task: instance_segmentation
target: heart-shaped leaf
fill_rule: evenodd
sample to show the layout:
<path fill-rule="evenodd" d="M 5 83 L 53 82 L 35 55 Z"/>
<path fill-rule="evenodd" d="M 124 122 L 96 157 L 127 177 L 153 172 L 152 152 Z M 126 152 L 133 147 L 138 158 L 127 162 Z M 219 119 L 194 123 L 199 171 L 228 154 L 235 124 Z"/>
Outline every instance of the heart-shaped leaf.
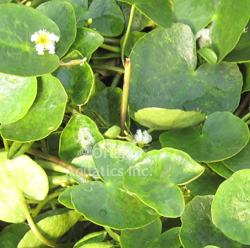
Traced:
<path fill-rule="evenodd" d="M 124 187 L 140 198 L 143 202 L 157 210 L 158 213 L 167 217 L 177 217 L 181 215 L 184 210 L 185 204 L 184 198 L 178 185 L 186 184 L 194 179 L 204 172 L 204 168 L 203 167 L 191 159 L 186 153 L 170 148 L 165 148 L 159 151 L 154 150 L 145 154 L 133 164 L 133 165 L 124 175 Z"/>
<path fill-rule="evenodd" d="M 34 44 L 31 40 L 31 35 L 40 30 L 44 29 L 59 36 L 60 32 L 58 26 L 50 19 L 31 7 L 17 4 L 0 4 L 0 71 L 4 73 L 20 76 L 37 76 L 49 73 L 55 70 L 59 65 L 59 59 L 56 55 L 47 53 L 46 51 L 44 55 L 38 55 Z M 19 55 L 17 60 L 16 58 L 17 54 Z M 11 33 L 7 31 L 11 29 Z"/>
<path fill-rule="evenodd" d="M 119 36 L 122 32 L 124 28 L 124 18 L 121 10 L 117 4 L 115 0 L 94 0 L 91 4 L 88 11 L 84 12 L 79 22 L 79 24 L 84 25 L 87 23 L 88 19 L 92 18 L 92 23 L 88 26 L 92 29 L 94 29 L 106 36 L 109 36 L 114 37 Z"/>
<path fill-rule="evenodd" d="M 212 214 L 212 219 L 216 226 L 221 229 L 226 236 L 243 244 L 250 245 L 250 237 L 248 234 L 250 230 L 249 222 L 250 214 L 250 206 L 249 204 L 250 200 L 249 196 L 250 184 L 249 186 L 250 171 L 249 169 L 245 169 L 234 173 L 231 177 L 221 184 L 217 191 L 213 201 L 211 210 Z"/>
<path fill-rule="evenodd" d="M 188 111 L 199 109 L 204 113 L 209 114 L 216 111 L 227 111 L 234 112 L 239 103 L 242 85 L 242 76 L 236 64 L 230 63 L 222 63 L 214 65 L 207 63 L 201 66 L 195 71 L 196 66 L 195 39 L 189 27 L 180 23 L 174 25 L 168 29 L 158 28 L 142 37 L 136 44 L 133 49 L 130 56 L 132 65 L 131 70 L 130 92 L 129 96 L 130 114 L 134 119 L 134 113 L 141 109 L 149 107 L 157 107 L 171 109 L 182 109 Z"/>
<path fill-rule="evenodd" d="M 224 180 L 223 178 L 218 175 L 218 174 L 211 170 L 207 167 L 205 167 L 205 171 L 204 172 L 201 176 L 190 183 L 186 185 L 186 188 L 191 191 L 189 192 L 194 196 L 201 195 L 199 196 L 206 195 L 214 195 L 216 192 L 219 186 Z"/>
<path fill-rule="evenodd" d="M 45 214 L 49 214 L 50 215 L 40 220 L 41 216 L 38 216 L 39 221 L 36 224 L 40 232 L 42 232 L 44 237 L 53 242 L 56 242 L 58 238 L 62 236 L 65 233 L 74 225 L 75 225 L 81 216 L 80 214 L 73 210 L 63 209 L 55 209 L 57 210 L 52 210 Z M 30 231 L 29 231 L 25 234 L 23 238 L 20 242 L 17 247 L 19 248 L 36 247 L 47 247 L 34 233 L 31 229 Z"/>
<path fill-rule="evenodd" d="M 73 116 L 64 129 L 61 135 L 60 140 L 60 147 L 59 154 L 61 159 L 67 162 L 71 162 L 75 158 L 80 156 L 84 154 L 90 155 L 92 151 L 93 146 L 98 142 L 104 139 L 102 135 L 99 131 L 96 125 L 89 117 L 79 114 Z"/>
<path fill-rule="evenodd" d="M 203 247 L 207 245 L 215 245 L 221 248 L 234 248 L 243 247 L 239 243 L 229 238 L 217 227 L 214 224 L 211 217 L 211 207 L 213 196 L 197 196 L 187 205 L 183 214 L 181 217 L 182 225 L 180 234 L 180 238 L 184 248 L 198 248 Z"/>
<path fill-rule="evenodd" d="M 133 5 L 156 23 L 161 26 L 167 28 L 171 26 L 172 22 L 172 5 L 171 1 L 167 0 L 157 0 L 157 3 L 153 0 L 141 1 L 143 0 L 120 0 L 121 2 L 125 2 L 129 3 Z"/>
<path fill-rule="evenodd" d="M 26 142 L 38 140 L 43 138 L 47 136 L 59 127 L 62 121 L 64 114 L 66 104 L 67 100 L 67 95 L 61 84 L 59 80 L 49 74 L 38 78 L 38 87 L 36 99 L 26 115 L 21 119 L 16 122 L 9 124 L 5 124 L 1 126 L 1 131 L 2 135 L 5 139 L 17 141 L 22 142 Z"/>
<path fill-rule="evenodd" d="M 93 150 L 92 154 L 95 164 L 100 176 L 104 182 L 98 181 L 84 183 L 74 188 L 71 194 L 72 198 L 72 202 L 76 210 L 84 215 L 88 219 L 95 223 L 111 227 L 116 229 L 137 228 L 149 224 L 159 216 L 155 211 L 144 204 L 136 197 L 127 192 L 122 185 L 122 177 L 126 170 L 143 154 L 142 150 L 131 143 L 113 140 L 103 140 L 96 144 Z M 131 217 L 136 215 L 136 219 Z"/>
<path fill-rule="evenodd" d="M 250 6 L 250 2 L 246 0 L 241 1 L 240 4 L 235 4 L 235 0 L 210 0 L 202 2 L 198 0 L 184 1 L 186 0 L 175 0 L 174 3 L 174 10 L 175 20 L 190 25 L 195 33 L 197 32 L 211 22 L 212 22 L 210 32 L 211 44 L 212 50 L 216 53 L 218 57 L 218 61 L 221 61 L 235 46 L 239 39 L 239 38 L 248 22 L 249 18 Z"/>
<path fill-rule="evenodd" d="M 1 152 L 0 155 L 0 185 L 1 183 L 0 192 L 1 197 L 0 202 L 0 209 L 1 207 L 0 219 L 4 221 L 11 222 L 15 223 L 24 221 L 26 217 L 25 211 L 22 203 L 23 199 L 23 195 L 29 199 L 42 200 L 46 197 L 49 189 L 47 176 L 43 169 L 27 156 L 26 155 L 22 155 L 12 160 L 7 160 L 7 152 Z"/>
<path fill-rule="evenodd" d="M 239 153 L 232 157 L 228 159 L 222 161 L 228 168 L 234 172 L 244 169 L 250 169 L 249 160 L 250 162 L 250 142 L 248 142 L 248 144 L 244 147 L 242 151 L 239 152 Z"/>
<path fill-rule="evenodd" d="M 0 123 L 9 123 L 14 122 L 23 117 L 27 112 L 31 106 L 35 99 L 37 91 L 37 83 L 35 77 L 31 77 L 27 78 L 19 77 L 3 74 L 1 72 L 0 77 L 0 110 L 1 108 L 0 117 Z"/>
<path fill-rule="evenodd" d="M 29 225 L 25 223 L 18 223 L 16 224 L 12 224 L 6 227 L 1 231 L 0 236 L 0 247 L 3 248 L 16 248 L 18 244 L 25 234 L 25 233 L 29 231 L 30 229 Z"/>
<path fill-rule="evenodd" d="M 82 57 L 86 57 L 89 59 L 94 51 L 103 43 L 104 39 L 100 34 L 90 29 L 86 28 L 79 27 L 78 29 L 77 27 L 77 35 L 75 40 L 71 47 L 70 46 L 69 52 L 71 52 L 75 50 L 77 50 L 84 56 Z"/>
<path fill-rule="evenodd" d="M 98 126 L 101 126 L 98 120 L 94 114 L 95 113 L 96 113 L 102 117 L 106 124 L 110 127 L 114 125 L 120 125 L 120 114 L 121 108 L 122 94 L 122 90 L 119 88 L 105 88 L 105 89 L 99 92 L 92 97 L 91 98 L 88 103 L 84 110 L 86 115 L 93 119 L 96 122 Z"/>
<path fill-rule="evenodd" d="M 241 151 L 245 147 L 248 142 L 249 138 L 249 131 L 247 125 L 240 119 L 232 114 L 228 112 L 216 112 L 210 115 L 209 115 L 202 129 L 202 135 L 196 130 L 190 128 L 181 130 L 173 131 L 166 132 L 160 135 L 160 141 L 163 147 L 172 147 L 184 151 L 190 155 L 193 159 L 197 161 L 208 162 L 214 162 L 222 160 L 231 157 Z"/>
<path fill-rule="evenodd" d="M 145 108 L 140 110 L 135 113 L 135 120 L 140 123 L 140 124 L 149 128 L 153 130 L 160 130 L 179 129 L 188 127 L 196 125 L 202 122 L 206 117 L 205 115 L 195 111 L 190 111 L 186 112 L 178 109 L 172 109 L 152 108 Z"/>
<path fill-rule="evenodd" d="M 81 65 L 76 65 L 72 67 L 60 67 L 52 74 L 55 76 L 60 80 L 71 99 L 73 103 L 77 105 L 81 105 L 86 104 L 94 90 L 95 79 L 94 74 L 91 68 L 87 62 L 86 61 Z M 78 51 L 74 51 L 69 54 L 63 59 L 63 62 L 68 62 L 77 58 L 78 59 L 83 59 L 83 57 Z"/>
<path fill-rule="evenodd" d="M 60 39 L 56 46 L 56 53 L 58 57 L 62 57 L 67 51 L 75 39 L 76 35 L 76 23 L 74 10 L 71 4 L 66 2 L 56 1 L 51 1 L 42 4 L 38 6 L 37 10 L 55 22 L 58 26 L 60 30 Z"/>

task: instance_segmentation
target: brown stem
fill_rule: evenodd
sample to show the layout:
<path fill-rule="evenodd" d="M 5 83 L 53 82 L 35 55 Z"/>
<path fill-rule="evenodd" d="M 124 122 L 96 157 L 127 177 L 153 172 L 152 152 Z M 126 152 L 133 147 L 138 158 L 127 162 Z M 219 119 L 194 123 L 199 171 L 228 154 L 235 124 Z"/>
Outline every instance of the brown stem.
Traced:
<path fill-rule="evenodd" d="M 56 164 L 57 164 L 82 177 L 87 180 L 91 180 L 88 177 L 88 175 L 84 174 L 81 170 L 75 167 L 74 166 L 63 161 L 58 158 L 48 154 L 36 149 L 32 148 L 31 148 L 26 152 L 28 153 L 42 158 L 53 162 Z"/>
<path fill-rule="evenodd" d="M 250 93 L 249 91 L 238 108 L 235 112 L 234 115 L 239 116 L 242 111 L 245 107 L 249 101 L 250 97 Z"/>

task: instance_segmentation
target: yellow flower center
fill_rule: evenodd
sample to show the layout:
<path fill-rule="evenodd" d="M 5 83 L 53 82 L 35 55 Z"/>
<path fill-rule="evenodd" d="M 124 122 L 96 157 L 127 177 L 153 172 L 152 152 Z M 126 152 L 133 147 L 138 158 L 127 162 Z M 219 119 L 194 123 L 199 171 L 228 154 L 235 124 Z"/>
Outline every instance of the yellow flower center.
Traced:
<path fill-rule="evenodd" d="M 44 34 L 40 34 L 39 33 L 38 38 L 36 42 L 37 44 L 41 44 L 45 46 L 50 42 L 50 40 L 48 36 L 50 36 L 46 33 Z"/>

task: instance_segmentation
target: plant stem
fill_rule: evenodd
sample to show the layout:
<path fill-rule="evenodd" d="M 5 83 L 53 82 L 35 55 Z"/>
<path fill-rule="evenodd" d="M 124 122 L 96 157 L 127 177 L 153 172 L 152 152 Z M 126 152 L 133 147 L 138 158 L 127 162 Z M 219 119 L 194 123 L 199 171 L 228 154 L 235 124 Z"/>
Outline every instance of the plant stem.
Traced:
<path fill-rule="evenodd" d="M 62 194 L 63 190 L 61 190 L 56 192 L 55 192 L 46 197 L 43 201 L 39 202 L 39 203 L 36 207 L 33 213 L 32 212 L 32 216 L 33 218 L 37 216 L 40 212 L 44 206 L 45 205 L 51 200 L 59 196 L 61 192 Z"/>
<path fill-rule="evenodd" d="M 133 4 L 131 7 L 130 16 L 126 32 L 124 38 L 121 49 L 121 58 L 123 65 L 125 64 L 124 61 L 124 52 L 126 44 L 128 39 L 132 24 L 135 8 L 135 7 Z"/>
<path fill-rule="evenodd" d="M 249 91 L 238 108 L 235 112 L 234 115 L 239 116 L 242 111 L 245 107 L 249 101 L 250 97 L 250 93 Z"/>
<path fill-rule="evenodd" d="M 8 140 L 7 140 L 3 138 L 2 137 L 3 141 L 3 142 L 5 150 L 6 151 L 8 152 L 9 151 L 9 147 Z"/>
<path fill-rule="evenodd" d="M 39 142 L 41 142 L 41 145 L 43 152 L 48 153 L 47 144 L 46 139 L 43 139 Z"/>
<path fill-rule="evenodd" d="M 86 179 L 86 180 L 90 180 L 88 176 L 88 175 L 85 174 L 80 170 L 72 165 L 67 163 L 63 161 L 58 158 L 48 154 L 36 149 L 32 148 L 31 148 L 26 152 L 28 153 L 45 159 L 55 163 L 61 166 Z"/>
<path fill-rule="evenodd" d="M 115 45 L 120 45 L 120 39 L 107 37 L 104 37 L 104 43 L 107 43 Z"/>
<path fill-rule="evenodd" d="M 122 74 L 117 73 L 112 82 L 111 86 L 109 87 L 113 88 L 117 87 L 117 86 L 119 83 L 122 76 Z"/>
<path fill-rule="evenodd" d="M 125 67 L 124 80 L 122 96 L 122 101 L 121 108 L 120 119 L 121 135 L 124 135 L 124 131 L 126 127 L 125 124 L 127 117 L 128 99 L 129 90 L 130 82 L 131 66 L 131 62 L 129 58 L 126 58 Z"/>
<path fill-rule="evenodd" d="M 104 44 L 104 43 L 100 45 L 100 48 L 104 48 L 103 49 L 117 53 L 120 53 L 121 51 L 120 47 L 114 46 L 113 46 L 106 44 Z"/>
<path fill-rule="evenodd" d="M 95 69 L 99 69 L 106 70 L 114 71 L 122 74 L 124 73 L 124 69 L 119 67 L 107 65 L 94 64 L 90 64 L 91 67 Z"/>
<path fill-rule="evenodd" d="M 250 113 L 246 114 L 246 115 L 242 117 L 242 121 L 246 122 L 250 117 Z"/>
<path fill-rule="evenodd" d="M 249 125 L 250 125 L 250 120 L 246 121 L 246 124 Z"/>

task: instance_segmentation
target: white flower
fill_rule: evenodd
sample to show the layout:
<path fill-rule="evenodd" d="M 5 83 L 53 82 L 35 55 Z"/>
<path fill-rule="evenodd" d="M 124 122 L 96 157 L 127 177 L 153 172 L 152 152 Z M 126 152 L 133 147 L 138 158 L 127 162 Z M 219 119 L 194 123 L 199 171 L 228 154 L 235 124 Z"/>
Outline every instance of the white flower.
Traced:
<path fill-rule="evenodd" d="M 210 39 L 209 34 L 210 30 L 209 28 L 205 28 L 196 33 L 195 38 L 197 41 L 199 38 L 199 45 L 201 49 L 203 46 L 204 45 L 210 41 Z"/>
<path fill-rule="evenodd" d="M 40 30 L 31 35 L 31 41 L 36 43 L 36 45 L 35 47 L 39 55 L 43 55 L 44 54 L 43 50 L 48 50 L 50 54 L 54 54 L 55 52 L 55 42 L 58 42 L 60 38 L 53 33 L 49 33 L 48 31 L 44 30 Z"/>
<path fill-rule="evenodd" d="M 134 136 L 134 143 L 138 143 L 139 145 L 140 146 L 144 146 L 142 145 L 147 144 L 151 142 L 152 141 L 152 137 L 145 129 L 142 133 L 141 129 L 137 129 L 136 134 Z"/>

